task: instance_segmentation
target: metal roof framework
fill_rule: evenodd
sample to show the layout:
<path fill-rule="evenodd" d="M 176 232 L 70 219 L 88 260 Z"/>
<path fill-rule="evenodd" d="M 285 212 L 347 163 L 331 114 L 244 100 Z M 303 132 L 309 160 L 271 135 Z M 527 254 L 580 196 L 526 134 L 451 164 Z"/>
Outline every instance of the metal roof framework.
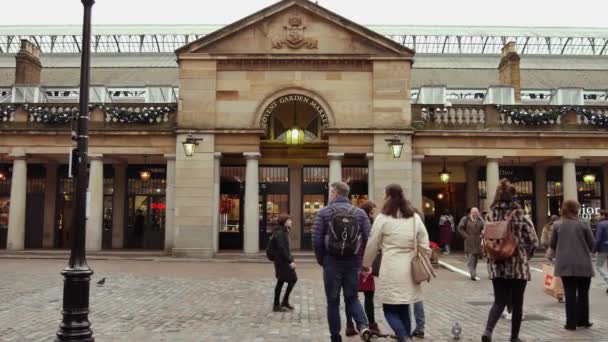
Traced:
<path fill-rule="evenodd" d="M 565 55 L 608 56 L 608 28 L 545 28 L 499 27 L 431 26 L 390 26 L 368 25 L 367 27 L 403 45 L 413 49 L 420 54 L 470 54 L 493 55 L 500 54 L 503 46 L 510 41 L 515 41 L 520 55 Z M 93 53 L 164 53 L 171 52 L 222 27 L 217 25 L 106 25 L 93 27 L 91 47 Z M 38 46 L 43 53 L 81 53 L 81 30 L 79 26 L 0 26 L 0 54 L 14 54 L 18 52 L 21 38 L 29 40 Z"/>

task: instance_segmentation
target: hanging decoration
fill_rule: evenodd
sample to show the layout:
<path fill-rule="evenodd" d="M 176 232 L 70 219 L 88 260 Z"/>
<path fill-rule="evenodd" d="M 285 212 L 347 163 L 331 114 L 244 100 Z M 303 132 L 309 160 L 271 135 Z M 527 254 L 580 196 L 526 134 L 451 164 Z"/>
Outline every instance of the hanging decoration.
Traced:
<path fill-rule="evenodd" d="M 27 104 L 23 106 L 29 115 L 29 121 L 31 122 L 47 124 L 65 124 L 71 122 L 78 114 L 78 110 L 79 110 L 77 106 L 31 106 Z"/>
<path fill-rule="evenodd" d="M 505 115 L 504 123 L 508 122 L 509 118 L 514 124 L 529 125 L 551 125 L 557 123 L 560 116 L 564 114 L 559 110 L 554 110 L 540 111 L 540 112 L 517 108 L 513 106 L 495 105 L 498 112 Z"/>
<path fill-rule="evenodd" d="M 496 105 L 496 109 L 505 116 L 504 123 L 509 119 L 515 124 L 530 125 L 549 125 L 556 124 L 559 118 L 571 111 L 586 118 L 589 124 L 601 128 L 608 128 L 608 115 L 595 113 L 590 109 L 579 106 L 562 106 L 556 109 L 541 111 L 534 111 L 517 108 L 513 106 Z"/>
<path fill-rule="evenodd" d="M 14 119 L 14 113 L 17 107 L 16 105 L 12 104 L 0 104 L 0 122 L 6 122 L 13 121 Z"/>
<path fill-rule="evenodd" d="M 106 122 L 119 123 L 146 124 L 160 123 L 169 121 L 169 114 L 176 111 L 175 105 L 168 105 L 166 106 L 129 106 L 131 107 L 105 106 L 102 108 L 106 115 Z"/>

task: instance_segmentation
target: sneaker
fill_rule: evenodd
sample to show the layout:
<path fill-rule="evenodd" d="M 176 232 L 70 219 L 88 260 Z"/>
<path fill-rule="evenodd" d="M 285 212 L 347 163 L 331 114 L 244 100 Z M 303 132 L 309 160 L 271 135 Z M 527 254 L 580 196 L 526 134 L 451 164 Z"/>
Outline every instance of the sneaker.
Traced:
<path fill-rule="evenodd" d="M 587 328 L 591 328 L 593 325 L 593 323 L 589 322 L 587 323 L 581 324 L 577 324 L 577 327 Z"/>
<path fill-rule="evenodd" d="M 372 337 L 372 332 L 366 327 L 367 328 L 362 328 L 359 334 L 361 338 L 362 341 L 366 341 L 367 342 L 371 341 Z"/>
<path fill-rule="evenodd" d="M 477 277 L 476 276 L 472 276 L 469 278 L 473 281 L 477 281 Z"/>
<path fill-rule="evenodd" d="M 424 331 L 416 330 L 414 330 L 412 334 L 413 337 L 422 338 L 424 338 L 425 334 L 424 335 Z"/>
<path fill-rule="evenodd" d="M 284 312 L 288 311 L 287 309 L 281 306 L 274 306 L 273 308 L 273 312 Z"/>
<path fill-rule="evenodd" d="M 290 311 L 293 311 L 294 309 L 295 308 L 288 303 L 285 303 L 281 305 L 281 307 L 286 309 Z"/>

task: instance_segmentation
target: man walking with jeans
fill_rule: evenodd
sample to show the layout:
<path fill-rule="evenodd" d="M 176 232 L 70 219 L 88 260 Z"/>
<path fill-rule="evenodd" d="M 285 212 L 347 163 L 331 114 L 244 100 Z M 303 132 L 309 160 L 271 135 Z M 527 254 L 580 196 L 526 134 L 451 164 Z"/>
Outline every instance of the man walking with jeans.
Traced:
<path fill-rule="evenodd" d="M 330 185 L 329 198 L 329 204 L 318 212 L 312 232 L 313 245 L 317 261 L 323 268 L 324 285 L 327 299 L 327 316 L 331 338 L 331 342 L 341 342 L 340 295 L 343 289 L 345 303 L 355 322 L 362 340 L 371 341 L 372 334 L 368 328 L 368 322 L 358 297 L 358 282 L 361 265 L 361 257 L 358 249 L 362 247 L 369 237 L 370 225 L 368 217 L 364 211 L 352 206 L 348 198 L 350 187 L 344 182 L 335 182 Z M 350 232 L 356 232 L 357 244 L 358 248 L 353 248 L 353 237 Z"/>

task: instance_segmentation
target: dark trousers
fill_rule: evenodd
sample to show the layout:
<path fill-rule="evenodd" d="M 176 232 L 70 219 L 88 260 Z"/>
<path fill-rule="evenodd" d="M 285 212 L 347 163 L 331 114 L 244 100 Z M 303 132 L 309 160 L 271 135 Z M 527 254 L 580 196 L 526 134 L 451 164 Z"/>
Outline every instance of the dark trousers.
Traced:
<path fill-rule="evenodd" d="M 383 304 L 383 309 L 386 321 L 394 332 L 399 342 L 402 342 L 406 340 L 406 338 L 411 337 L 411 324 L 410 319 L 409 304 Z"/>
<path fill-rule="evenodd" d="M 521 325 L 523 309 L 524 295 L 527 284 L 527 280 L 498 278 L 492 280 L 494 292 L 494 302 L 489 314 L 488 320 L 486 326 L 486 331 L 491 333 L 494 329 L 504 310 L 507 305 L 512 305 L 511 339 L 515 339 L 518 338 Z"/>
<path fill-rule="evenodd" d="M 368 322 L 358 297 L 358 281 L 360 266 L 357 262 L 338 260 L 330 256 L 324 257 L 323 274 L 324 284 L 327 301 L 327 311 L 328 323 L 332 342 L 341 340 L 340 332 L 341 328 L 340 314 L 339 310 L 340 302 L 340 294 L 343 289 L 344 299 L 348 311 L 352 316 L 358 329 L 367 328 Z"/>
<path fill-rule="evenodd" d="M 566 306 L 566 326 L 569 328 L 577 328 L 575 327 L 589 324 L 589 293 L 591 278 L 589 277 L 562 277 L 562 281 L 564 286 Z"/>
<path fill-rule="evenodd" d="M 368 320 L 370 326 L 376 324 L 374 309 L 374 291 L 363 291 L 364 295 L 364 310 Z M 352 317 L 348 310 L 348 308 L 345 304 L 346 309 L 345 311 L 347 323 L 352 322 Z"/>
<path fill-rule="evenodd" d="M 281 304 L 289 304 L 289 297 L 294 287 L 297 280 L 295 280 L 291 282 L 287 282 L 287 286 L 282 302 L 278 301 L 280 300 L 280 296 L 283 286 L 285 282 L 283 281 L 277 280 L 277 283 L 275 287 L 274 302 L 274 306 L 278 306 Z"/>

